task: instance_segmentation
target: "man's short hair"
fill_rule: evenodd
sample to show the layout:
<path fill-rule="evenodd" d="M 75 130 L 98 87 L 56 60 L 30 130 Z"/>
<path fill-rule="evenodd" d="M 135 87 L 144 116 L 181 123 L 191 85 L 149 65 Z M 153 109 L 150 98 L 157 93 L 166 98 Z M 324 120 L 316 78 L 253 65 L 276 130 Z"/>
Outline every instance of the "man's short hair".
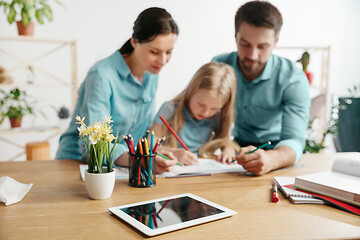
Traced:
<path fill-rule="evenodd" d="M 281 29 L 283 22 L 281 14 L 277 8 L 269 2 L 263 1 L 252 1 L 246 3 L 239 8 L 235 16 L 235 33 L 238 32 L 242 22 L 246 22 L 251 25 L 258 27 L 263 27 L 273 29 L 275 32 L 275 36 L 277 36 Z"/>

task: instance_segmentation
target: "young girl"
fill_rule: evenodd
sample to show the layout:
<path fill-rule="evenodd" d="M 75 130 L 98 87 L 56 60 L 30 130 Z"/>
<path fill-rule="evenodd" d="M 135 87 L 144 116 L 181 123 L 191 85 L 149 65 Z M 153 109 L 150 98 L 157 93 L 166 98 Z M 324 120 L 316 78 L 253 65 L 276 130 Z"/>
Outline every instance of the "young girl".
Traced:
<path fill-rule="evenodd" d="M 86 160 L 86 153 L 84 145 L 79 139 L 75 116 L 77 115 L 84 117 L 87 125 L 103 119 L 105 115 L 111 115 L 113 120 L 113 127 L 114 133 L 129 133 L 136 139 L 140 139 L 151 125 L 155 108 L 155 98 L 158 82 L 158 74 L 170 59 L 178 32 L 178 27 L 171 16 L 165 9 L 152 7 L 147 9 L 140 13 L 134 24 L 132 37 L 118 50 L 108 57 L 96 63 L 89 71 L 79 90 L 79 95 L 70 126 L 61 137 L 56 159 L 71 159 Z M 116 165 L 128 166 L 127 146 L 123 140 L 117 151 Z M 170 166 L 177 162 L 159 158 L 157 169 L 159 172 L 168 171 Z"/>
<path fill-rule="evenodd" d="M 196 163 L 198 155 L 204 157 L 214 154 L 215 150 L 219 148 L 223 151 L 218 158 L 218 161 L 230 163 L 235 156 L 235 152 L 238 146 L 229 139 L 229 131 L 234 118 L 233 108 L 236 95 L 236 77 L 233 69 L 229 65 L 221 63 L 212 62 L 202 66 L 196 73 L 186 88 L 176 97 L 172 101 L 166 102 L 162 105 L 156 117 L 151 130 L 155 131 L 158 136 L 165 135 L 166 139 L 161 148 L 169 150 L 174 154 L 179 162 L 188 165 Z M 162 122 L 159 118 L 159 114 L 165 119 L 184 142 L 191 152 L 181 149 L 176 139 Z"/>

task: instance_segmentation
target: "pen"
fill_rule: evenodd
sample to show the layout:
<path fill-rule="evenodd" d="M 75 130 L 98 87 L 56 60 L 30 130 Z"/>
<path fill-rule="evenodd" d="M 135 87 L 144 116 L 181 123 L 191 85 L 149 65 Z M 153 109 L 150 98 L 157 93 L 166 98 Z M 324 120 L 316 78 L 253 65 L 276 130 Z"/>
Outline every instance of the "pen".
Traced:
<path fill-rule="evenodd" d="M 271 145 L 271 141 L 268 141 L 268 142 L 260 146 L 253 150 L 246 153 L 244 154 L 249 154 L 254 152 L 258 150 L 259 149 L 265 148 L 266 147 L 270 145 Z"/>
<path fill-rule="evenodd" d="M 275 179 L 273 183 L 272 196 L 272 200 L 275 204 L 276 203 L 279 201 L 278 190 L 277 185 L 275 181 Z"/>
<path fill-rule="evenodd" d="M 184 144 L 180 138 L 170 126 L 166 121 L 160 114 L 159 117 L 165 125 L 174 136 L 183 147 L 185 149 L 188 151 L 190 151 L 186 145 Z"/>
<path fill-rule="evenodd" d="M 162 154 L 158 153 L 155 153 L 158 155 L 163 158 L 169 160 L 173 160 L 168 157 Z M 176 163 L 178 164 L 177 165 L 182 166 L 184 165 L 180 163 Z"/>
<path fill-rule="evenodd" d="M 271 141 L 268 141 L 268 142 L 262 145 L 251 151 L 245 153 L 245 154 L 249 154 L 254 152 L 258 150 L 266 147 L 270 145 L 271 145 Z M 236 160 L 235 159 L 230 162 L 232 163 L 236 161 Z"/>

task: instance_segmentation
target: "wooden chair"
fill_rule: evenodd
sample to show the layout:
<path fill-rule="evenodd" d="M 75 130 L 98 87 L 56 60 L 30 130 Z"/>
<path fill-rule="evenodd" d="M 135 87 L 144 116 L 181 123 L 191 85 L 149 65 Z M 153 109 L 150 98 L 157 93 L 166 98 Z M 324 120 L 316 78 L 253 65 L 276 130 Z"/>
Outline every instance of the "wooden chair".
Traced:
<path fill-rule="evenodd" d="M 45 142 L 34 142 L 28 143 L 26 144 L 26 148 L 27 160 L 50 160 L 50 143 L 47 141 L 43 141 Z"/>

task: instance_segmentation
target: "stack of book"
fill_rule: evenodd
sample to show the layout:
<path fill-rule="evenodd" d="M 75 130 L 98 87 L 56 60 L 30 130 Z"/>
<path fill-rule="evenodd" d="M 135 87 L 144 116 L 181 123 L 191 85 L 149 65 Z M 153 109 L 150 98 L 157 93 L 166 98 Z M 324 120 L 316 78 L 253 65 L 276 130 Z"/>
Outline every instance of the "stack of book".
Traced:
<path fill-rule="evenodd" d="M 337 158 L 334 163 L 331 171 L 314 173 L 295 177 L 274 177 L 279 187 L 292 203 L 329 203 L 360 216 L 360 153 L 358 157 L 350 158 Z"/>

